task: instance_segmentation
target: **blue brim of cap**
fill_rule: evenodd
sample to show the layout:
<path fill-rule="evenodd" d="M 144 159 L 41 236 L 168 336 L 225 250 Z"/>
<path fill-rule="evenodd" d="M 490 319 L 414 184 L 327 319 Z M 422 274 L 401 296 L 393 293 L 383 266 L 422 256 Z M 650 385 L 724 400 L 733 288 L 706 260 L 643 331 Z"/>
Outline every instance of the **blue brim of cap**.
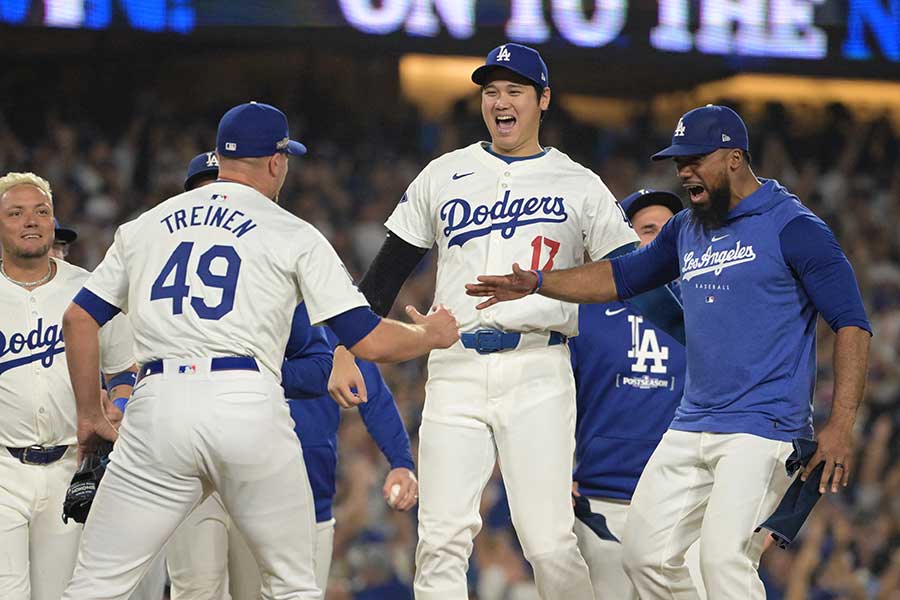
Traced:
<path fill-rule="evenodd" d="M 288 154 L 297 156 L 301 156 L 307 154 L 307 149 L 305 145 L 297 141 L 290 140 L 287 146 L 284 151 Z"/>
<path fill-rule="evenodd" d="M 651 160 L 662 160 L 674 157 L 703 155 L 708 154 L 718 149 L 718 146 L 679 144 L 674 144 L 651 156 Z"/>
<path fill-rule="evenodd" d="M 536 81 L 524 73 L 514 68 L 506 66 L 492 65 L 483 65 L 475 69 L 471 76 L 471 80 L 478 85 L 483 85 L 489 73 L 493 70 L 504 70 L 512 72 L 535 84 L 543 87 L 547 87 L 544 83 Z"/>
<path fill-rule="evenodd" d="M 208 167 L 190 174 L 185 180 L 183 186 L 186 191 L 194 187 L 195 181 L 205 178 L 212 177 L 213 179 L 217 178 L 219 170 L 218 167 Z"/>
<path fill-rule="evenodd" d="M 659 191 L 649 193 L 637 198 L 629 204 L 627 208 L 623 207 L 629 220 L 633 218 L 636 213 L 645 208 L 656 205 L 663 206 L 669 209 L 674 215 L 681 211 L 684 207 L 681 201 L 677 195 L 671 193 Z"/>

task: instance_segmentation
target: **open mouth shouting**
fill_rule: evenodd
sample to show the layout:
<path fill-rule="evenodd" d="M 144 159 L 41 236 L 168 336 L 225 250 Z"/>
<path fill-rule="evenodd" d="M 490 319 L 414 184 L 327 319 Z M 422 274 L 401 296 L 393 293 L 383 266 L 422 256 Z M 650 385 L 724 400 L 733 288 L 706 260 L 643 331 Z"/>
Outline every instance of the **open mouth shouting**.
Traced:
<path fill-rule="evenodd" d="M 497 129 L 500 134 L 508 134 L 512 132 L 515 126 L 517 121 L 515 117 L 511 115 L 500 115 L 495 117 L 495 122 Z"/>
<path fill-rule="evenodd" d="M 684 183 L 683 186 L 688 193 L 692 204 L 705 204 L 709 199 L 708 193 L 706 189 L 702 184 L 696 183 Z"/>

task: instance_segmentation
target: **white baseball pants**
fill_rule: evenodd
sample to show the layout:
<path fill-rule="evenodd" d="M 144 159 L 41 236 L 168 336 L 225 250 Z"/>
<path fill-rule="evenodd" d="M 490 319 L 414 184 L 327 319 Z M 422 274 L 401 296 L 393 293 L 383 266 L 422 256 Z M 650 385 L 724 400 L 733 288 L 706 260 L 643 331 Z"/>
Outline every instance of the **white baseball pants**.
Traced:
<path fill-rule="evenodd" d="M 0 597 L 4 600 L 59 600 L 73 572 L 82 526 L 71 520 L 65 525 L 62 520 L 62 507 L 69 484 L 77 468 L 75 446 L 70 447 L 64 456 L 55 462 L 45 465 L 33 465 L 23 464 L 9 453 L 5 447 L 0 446 Z"/>
<path fill-rule="evenodd" d="M 687 548 L 699 539 L 702 580 L 709 597 L 718 600 L 765 599 L 765 592 L 757 570 L 767 531 L 753 532 L 774 510 L 792 481 L 785 472 L 785 461 L 792 450 L 792 444 L 748 434 L 718 434 L 668 430 L 644 470 L 632 500 L 623 537 L 623 560 L 626 571 L 641 598 L 696 600 L 698 596 L 684 559 Z"/>
<path fill-rule="evenodd" d="M 176 530 L 169 542 L 166 551 L 167 566 L 170 580 L 170 600 L 230 600 L 228 571 L 229 531 L 232 527 L 231 520 L 226 511 L 218 493 L 214 492 L 192 511 Z M 259 595 L 260 585 L 254 592 Z"/>
<path fill-rule="evenodd" d="M 419 539 L 416 554 L 415 594 L 418 600 L 457 600 L 466 598 L 466 570 L 474 539 L 482 525 L 479 509 L 482 492 L 498 459 L 508 495 L 512 519 L 526 557 L 533 566 L 537 588 L 543 600 L 591 600 L 593 596 L 589 574 L 573 531 L 574 515 L 570 499 L 575 425 L 575 389 L 567 345 L 560 345 L 482 355 L 458 347 L 431 353 L 419 450 Z"/>
<path fill-rule="evenodd" d="M 229 532 L 229 569 L 231 585 L 231 596 L 233 600 L 257 600 L 260 587 L 259 571 L 255 561 L 239 531 L 233 528 Z M 322 599 L 325 594 L 332 559 L 335 519 L 316 523 L 317 533 L 315 568 L 316 583 L 322 591 Z"/>
<path fill-rule="evenodd" d="M 164 373 L 144 377 L 135 388 L 109 465 L 85 527 L 74 575 L 63 597 L 67 600 L 125 600 L 147 569 L 151 560 L 206 492 L 217 490 L 235 525 L 240 528 L 262 568 L 262 597 L 268 600 L 312 600 L 320 597 L 313 570 L 315 531 L 313 499 L 299 445 L 282 389 L 274 376 L 264 371 L 210 371 L 208 359 L 166 360 Z M 188 361 L 193 369 L 178 369 Z"/>
<path fill-rule="evenodd" d="M 622 544 L 602 539 L 576 517 L 574 528 L 581 552 L 588 565 L 593 586 L 595 598 L 613 598 L 617 600 L 638 600 L 637 592 L 625 572 L 622 560 Z M 621 541 L 625 527 L 630 501 L 606 498 L 588 498 L 592 512 L 602 514 L 605 518 L 609 530 Z M 700 575 L 698 544 L 693 544 L 686 554 L 686 561 L 695 584 L 702 600 L 706 598 Z"/>

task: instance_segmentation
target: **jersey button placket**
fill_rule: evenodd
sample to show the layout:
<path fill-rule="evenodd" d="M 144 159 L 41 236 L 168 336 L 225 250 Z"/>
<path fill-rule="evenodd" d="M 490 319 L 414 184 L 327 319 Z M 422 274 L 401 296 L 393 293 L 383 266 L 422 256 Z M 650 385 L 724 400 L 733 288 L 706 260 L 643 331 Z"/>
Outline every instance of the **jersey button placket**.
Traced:
<path fill-rule="evenodd" d="M 493 272 L 494 257 L 497 256 L 502 260 L 503 254 L 503 241 L 500 229 L 492 229 L 488 235 L 488 245 L 484 268 L 486 272 Z M 508 170 L 498 177 L 498 184 L 494 207 L 499 205 L 503 200 L 509 186 L 507 182 L 507 178 Z M 481 313 L 480 316 L 482 322 L 489 326 L 496 326 L 493 319 L 485 313 Z M 489 216 L 490 221 L 493 226 L 494 220 L 493 216 Z M 489 404 L 491 403 L 490 394 L 488 396 Z M 492 358 L 494 355 L 488 355 Z"/>

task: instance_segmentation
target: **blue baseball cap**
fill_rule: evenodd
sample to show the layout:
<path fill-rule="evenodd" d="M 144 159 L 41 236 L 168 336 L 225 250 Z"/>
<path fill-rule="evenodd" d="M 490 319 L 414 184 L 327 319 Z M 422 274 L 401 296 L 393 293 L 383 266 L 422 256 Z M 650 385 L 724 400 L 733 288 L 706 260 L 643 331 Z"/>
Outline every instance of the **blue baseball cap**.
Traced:
<path fill-rule="evenodd" d="M 218 178 L 219 165 L 217 157 L 214 151 L 199 154 L 192 159 L 189 164 L 183 186 L 186 192 L 195 187 L 197 181 L 205 177 Z"/>
<path fill-rule="evenodd" d="M 479 85 L 483 85 L 490 71 L 497 68 L 507 69 L 527 79 L 542 88 L 549 87 L 549 73 L 546 65 L 537 50 L 520 44 L 512 43 L 506 43 L 495 48 L 487 55 L 485 64 L 474 70 L 471 76 L 472 81 Z"/>
<path fill-rule="evenodd" d="M 55 242 L 72 243 L 77 239 L 78 235 L 76 231 L 70 228 L 62 227 L 56 218 L 54 218 L 55 236 Z"/>
<path fill-rule="evenodd" d="M 299 142 L 290 139 L 287 118 L 283 112 L 271 105 L 255 102 L 251 102 L 236 106 L 225 113 L 219 122 L 216 143 L 216 149 L 220 156 L 231 158 L 241 158 L 270 156 L 279 152 L 297 156 L 305 154 L 307 150 L 305 146 Z"/>
<path fill-rule="evenodd" d="M 649 189 L 642 189 L 631 194 L 621 201 L 620 205 L 630 221 L 635 214 L 644 208 L 653 205 L 661 205 L 671 210 L 673 214 L 676 214 L 684 208 L 680 198 L 672 192 Z"/>
<path fill-rule="evenodd" d="M 749 146 L 747 128 L 738 114 L 729 107 L 710 104 L 685 113 L 679 120 L 675 129 L 670 146 L 652 156 L 652 160 L 661 160 L 672 157 L 703 155 L 721 148 L 729 148 L 749 150 Z"/>

